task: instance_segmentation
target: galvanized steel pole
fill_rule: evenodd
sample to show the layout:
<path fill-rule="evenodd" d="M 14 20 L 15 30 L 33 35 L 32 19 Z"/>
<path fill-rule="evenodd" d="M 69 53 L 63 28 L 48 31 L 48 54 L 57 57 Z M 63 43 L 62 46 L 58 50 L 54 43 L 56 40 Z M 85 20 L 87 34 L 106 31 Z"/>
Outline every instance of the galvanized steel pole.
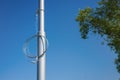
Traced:
<path fill-rule="evenodd" d="M 45 38 L 44 25 L 44 0 L 38 0 L 39 9 L 38 12 L 38 35 L 44 36 Z M 37 65 L 37 80 L 46 80 L 46 55 L 44 55 L 40 58 L 38 58 Z M 45 43 L 45 39 L 43 39 L 43 42 L 39 36 L 37 40 L 38 40 L 38 52 L 37 56 L 39 56 L 43 54 L 44 50 L 44 46 L 43 46 Z"/>

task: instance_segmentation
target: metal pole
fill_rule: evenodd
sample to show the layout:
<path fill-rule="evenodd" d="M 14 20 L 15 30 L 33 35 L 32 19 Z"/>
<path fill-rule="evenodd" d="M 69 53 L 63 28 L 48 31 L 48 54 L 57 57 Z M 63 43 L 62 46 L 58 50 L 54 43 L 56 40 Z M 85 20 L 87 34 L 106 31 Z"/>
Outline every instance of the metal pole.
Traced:
<path fill-rule="evenodd" d="M 38 15 L 38 34 L 45 37 L 44 26 L 44 0 L 38 0 L 39 9 L 38 12 L 39 10 Z M 40 58 L 38 58 L 37 67 L 37 80 L 46 80 L 46 55 L 42 55 L 44 56 Z M 40 37 L 38 37 L 37 41 L 38 39 L 37 43 L 38 41 L 38 52 L 37 56 L 39 56 L 43 54 L 44 50 L 44 45 L 43 47 L 44 44 L 42 43 L 45 42 L 45 39 L 43 39 L 43 42 Z"/>

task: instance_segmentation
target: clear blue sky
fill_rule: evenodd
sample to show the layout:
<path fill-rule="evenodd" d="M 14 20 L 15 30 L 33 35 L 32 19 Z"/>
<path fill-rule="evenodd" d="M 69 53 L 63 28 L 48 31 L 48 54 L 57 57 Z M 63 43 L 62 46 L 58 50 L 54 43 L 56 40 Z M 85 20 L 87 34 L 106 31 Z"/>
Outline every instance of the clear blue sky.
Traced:
<path fill-rule="evenodd" d="M 75 19 L 78 13 L 79 9 L 83 9 L 88 6 L 94 8 L 98 6 L 96 3 L 100 0 L 45 0 L 45 28 L 46 34 L 50 44 L 47 53 L 47 80 L 117 80 L 120 76 L 117 72 L 116 68 L 115 67 L 114 60 L 116 56 L 113 51 L 109 50 L 111 49 L 105 45 L 101 45 L 101 41 L 102 41 L 99 36 L 91 34 L 88 40 L 83 40 L 80 38 L 79 27 L 77 22 L 75 22 Z M 35 15 L 37 4 L 37 0 L 0 0 L 0 80 L 36 80 L 36 65 L 32 64 L 28 62 L 27 61 L 23 53 L 22 48 L 24 41 L 29 37 L 35 34 L 36 32 L 35 19 Z"/>

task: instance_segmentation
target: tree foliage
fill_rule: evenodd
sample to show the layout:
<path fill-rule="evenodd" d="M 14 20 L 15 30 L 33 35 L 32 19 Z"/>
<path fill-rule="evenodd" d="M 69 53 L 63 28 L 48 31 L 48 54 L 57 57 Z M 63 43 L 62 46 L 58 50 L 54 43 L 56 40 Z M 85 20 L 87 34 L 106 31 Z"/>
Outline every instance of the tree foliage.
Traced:
<path fill-rule="evenodd" d="M 99 7 L 95 8 L 96 9 L 89 8 L 89 7 L 79 11 L 79 13 L 76 19 L 77 22 L 79 22 L 80 28 L 81 37 L 84 39 L 87 39 L 89 32 L 93 32 L 92 33 L 100 35 L 105 41 L 110 48 L 117 54 L 117 58 L 115 60 L 116 65 L 117 65 L 116 67 L 119 73 L 120 73 L 120 0 L 101 0 L 99 3 L 98 1 Z"/>

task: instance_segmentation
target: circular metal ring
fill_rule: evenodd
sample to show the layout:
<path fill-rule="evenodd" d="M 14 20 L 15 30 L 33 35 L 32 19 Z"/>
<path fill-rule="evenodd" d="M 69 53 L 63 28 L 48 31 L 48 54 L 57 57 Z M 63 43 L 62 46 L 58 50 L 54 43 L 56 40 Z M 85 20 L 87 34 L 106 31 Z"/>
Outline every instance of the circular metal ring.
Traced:
<path fill-rule="evenodd" d="M 23 46 L 23 51 L 25 55 L 29 58 L 35 58 L 36 60 L 35 59 L 36 63 L 40 57 L 41 58 L 46 52 L 48 47 L 48 41 L 46 37 L 38 34 L 32 36 L 26 40 Z M 42 51 L 41 55 L 37 56 L 38 55 L 30 55 L 31 53 L 29 51 L 28 45 L 31 40 L 35 38 L 40 38 L 42 42 L 43 48 L 43 53 Z M 32 62 L 34 62 L 33 60 Z"/>

